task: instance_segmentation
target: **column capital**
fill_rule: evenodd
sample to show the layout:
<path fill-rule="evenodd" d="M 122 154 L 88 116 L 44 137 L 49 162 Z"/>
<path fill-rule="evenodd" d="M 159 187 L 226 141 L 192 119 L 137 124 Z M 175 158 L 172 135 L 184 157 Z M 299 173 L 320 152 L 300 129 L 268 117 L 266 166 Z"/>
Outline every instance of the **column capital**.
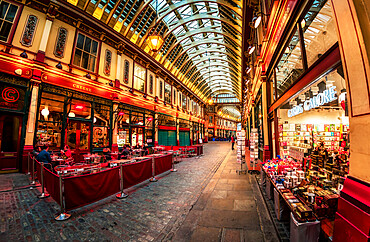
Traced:
<path fill-rule="evenodd" d="M 50 3 L 48 7 L 46 15 L 47 15 L 47 20 L 52 21 L 54 20 L 57 14 L 57 12 L 59 8 L 59 6 L 53 3 Z"/>
<path fill-rule="evenodd" d="M 41 84 L 41 80 L 37 80 L 37 79 L 32 78 L 31 77 L 30 82 L 33 86 L 39 86 Z"/>

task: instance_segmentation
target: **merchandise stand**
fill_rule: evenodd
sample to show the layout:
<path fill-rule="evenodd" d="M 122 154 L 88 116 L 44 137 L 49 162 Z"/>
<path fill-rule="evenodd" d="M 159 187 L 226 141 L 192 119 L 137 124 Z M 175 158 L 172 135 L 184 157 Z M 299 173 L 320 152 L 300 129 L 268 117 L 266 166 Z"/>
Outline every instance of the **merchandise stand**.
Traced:
<path fill-rule="evenodd" d="M 255 173 L 259 174 L 259 170 L 256 167 L 257 162 L 258 164 L 258 131 L 256 128 L 252 128 L 254 129 L 251 129 L 250 138 L 250 164 L 251 166 L 249 170 L 248 169 L 248 173 L 252 173 L 251 174 L 255 172 Z"/>
<path fill-rule="evenodd" d="M 241 131 L 237 131 L 237 162 L 240 163 L 240 170 L 236 170 L 236 174 L 237 173 L 240 175 L 242 173 L 246 174 L 247 173 L 247 169 L 243 169 L 243 164 L 245 164 L 245 130 L 239 130 Z"/>

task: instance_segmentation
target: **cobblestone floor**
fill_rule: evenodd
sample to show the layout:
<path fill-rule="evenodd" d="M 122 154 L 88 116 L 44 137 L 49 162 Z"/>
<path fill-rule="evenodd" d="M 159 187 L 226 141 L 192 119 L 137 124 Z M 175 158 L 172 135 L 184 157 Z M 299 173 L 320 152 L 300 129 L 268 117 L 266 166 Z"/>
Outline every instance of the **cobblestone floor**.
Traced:
<path fill-rule="evenodd" d="M 72 218 L 66 221 L 58 222 L 53 219 L 59 210 L 59 206 L 50 198 L 41 200 L 36 197 L 41 193 L 39 187 L 34 189 L 25 188 L 27 180 L 23 174 L 0 175 L 0 183 L 5 182 L 0 191 L 0 241 L 60 241 L 64 240 L 75 241 L 159 241 L 167 237 L 173 228 L 182 223 L 202 192 L 221 164 L 230 150 L 231 144 L 227 142 L 205 144 L 203 157 L 185 159 L 176 166 L 179 172 L 166 174 L 155 183 L 147 183 L 129 192 L 130 196 L 122 200 L 118 200 L 113 196 L 88 206 L 71 212 Z"/>

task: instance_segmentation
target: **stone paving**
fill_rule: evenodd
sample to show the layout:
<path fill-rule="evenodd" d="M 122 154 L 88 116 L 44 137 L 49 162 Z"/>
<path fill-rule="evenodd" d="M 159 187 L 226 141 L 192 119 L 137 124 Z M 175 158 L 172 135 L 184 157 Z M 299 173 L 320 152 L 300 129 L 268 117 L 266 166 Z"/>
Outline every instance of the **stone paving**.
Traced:
<path fill-rule="evenodd" d="M 258 189 L 254 175 L 246 174 L 237 174 L 241 167 L 236 161 L 236 154 L 233 150 L 228 155 L 210 181 L 189 213 L 184 221 L 174 233 L 169 240 L 178 241 L 246 241 L 279 241 L 276 233 Z"/>
<path fill-rule="evenodd" d="M 39 187 L 33 189 L 22 187 L 28 185 L 27 175 L 21 174 L 0 174 L 0 181 L 3 185 L 0 190 L 0 241 L 88 241 L 157 241 L 169 239 L 174 230 L 181 225 L 204 189 L 223 161 L 230 150 L 231 144 L 227 142 L 216 142 L 204 145 L 204 156 L 200 158 L 186 158 L 176 166 L 179 172 L 169 173 L 162 177 L 155 183 L 147 183 L 128 192 L 130 196 L 122 200 L 118 200 L 112 196 L 93 204 L 76 210 L 71 211 L 72 218 L 66 221 L 60 222 L 53 220 L 60 208 L 52 198 L 41 200 L 36 197 L 41 193 Z"/>

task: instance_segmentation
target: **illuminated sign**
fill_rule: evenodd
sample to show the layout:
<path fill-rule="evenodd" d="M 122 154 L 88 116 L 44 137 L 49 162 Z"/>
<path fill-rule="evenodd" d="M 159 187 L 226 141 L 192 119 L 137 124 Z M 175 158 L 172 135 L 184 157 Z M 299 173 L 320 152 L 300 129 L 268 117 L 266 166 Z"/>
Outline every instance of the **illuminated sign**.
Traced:
<path fill-rule="evenodd" d="M 325 104 L 333 101 L 337 99 L 336 94 L 336 88 L 337 87 L 333 86 L 328 89 L 329 90 L 324 90 L 323 93 L 319 93 L 319 94 L 305 101 L 305 102 L 298 105 L 295 105 L 292 109 L 288 110 L 288 117 L 292 117 L 297 115 L 303 113 L 303 111 L 308 111 L 314 108 L 316 108 Z"/>

